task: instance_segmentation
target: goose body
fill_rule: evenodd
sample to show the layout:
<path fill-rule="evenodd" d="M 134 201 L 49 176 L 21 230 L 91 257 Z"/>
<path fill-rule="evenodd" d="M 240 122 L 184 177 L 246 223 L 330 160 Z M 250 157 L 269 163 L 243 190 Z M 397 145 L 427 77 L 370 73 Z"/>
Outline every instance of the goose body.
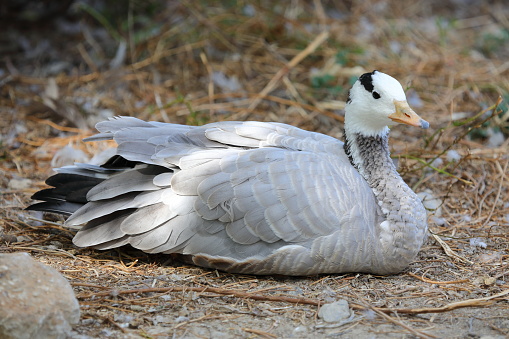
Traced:
<path fill-rule="evenodd" d="M 377 71 L 361 76 L 351 89 L 345 112 L 345 143 L 325 135 L 307 131 L 286 124 L 263 122 L 219 122 L 197 127 L 144 121 L 131 117 L 118 117 L 100 123 L 96 126 L 100 133 L 87 139 L 91 141 L 114 139 L 118 144 L 117 155 L 101 166 L 78 164 L 61 168 L 46 182 L 53 187 L 36 193 L 33 198 L 44 201 L 28 208 L 70 215 L 65 224 L 79 229 L 73 241 L 77 246 L 107 249 L 127 244 L 149 253 L 180 253 L 188 261 L 200 266 L 247 274 L 309 275 L 323 273 L 363 272 L 377 274 L 398 273 L 414 259 L 425 238 L 427 228 L 426 211 L 418 198 L 397 173 L 389 154 L 387 124 L 402 123 L 427 128 L 429 124 L 418 117 L 408 106 L 403 89 L 396 79 Z"/>

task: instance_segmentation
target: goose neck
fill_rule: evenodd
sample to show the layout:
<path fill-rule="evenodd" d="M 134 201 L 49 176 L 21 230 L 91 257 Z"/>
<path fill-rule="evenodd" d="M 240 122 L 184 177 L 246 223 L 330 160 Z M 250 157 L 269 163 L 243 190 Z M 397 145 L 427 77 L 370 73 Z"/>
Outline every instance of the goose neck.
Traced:
<path fill-rule="evenodd" d="M 379 134 L 366 136 L 360 133 L 349 133 L 346 131 L 346 141 L 344 145 L 345 151 L 348 156 L 351 163 L 359 172 L 364 178 L 372 189 L 379 187 L 380 182 L 388 178 L 399 177 L 390 155 L 388 140 L 388 131 Z"/>
<path fill-rule="evenodd" d="M 377 222 L 376 231 L 380 253 L 373 260 L 377 261 L 377 265 L 384 266 L 388 273 L 402 269 L 401 262 L 413 260 L 425 238 L 427 229 L 426 212 L 421 202 L 417 196 L 403 180 L 397 171 L 390 157 L 388 142 L 388 133 L 368 137 L 358 133 L 347 134 L 344 148 L 352 164 L 364 178 L 371 188 L 379 207 L 380 218 Z"/>

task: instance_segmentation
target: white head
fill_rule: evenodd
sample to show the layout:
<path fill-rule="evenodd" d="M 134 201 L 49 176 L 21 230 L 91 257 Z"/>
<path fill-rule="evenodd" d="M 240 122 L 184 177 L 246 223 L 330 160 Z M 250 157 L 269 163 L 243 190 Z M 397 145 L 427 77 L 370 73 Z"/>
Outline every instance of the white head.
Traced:
<path fill-rule="evenodd" d="M 365 73 L 357 80 L 350 91 L 349 96 L 345 110 L 345 131 L 353 133 L 359 133 L 368 136 L 384 134 L 388 132 L 388 126 L 397 123 L 401 123 L 428 129 L 429 123 L 420 118 L 408 105 L 404 91 L 400 83 L 395 79 L 388 75 L 375 70 L 371 73 Z"/>

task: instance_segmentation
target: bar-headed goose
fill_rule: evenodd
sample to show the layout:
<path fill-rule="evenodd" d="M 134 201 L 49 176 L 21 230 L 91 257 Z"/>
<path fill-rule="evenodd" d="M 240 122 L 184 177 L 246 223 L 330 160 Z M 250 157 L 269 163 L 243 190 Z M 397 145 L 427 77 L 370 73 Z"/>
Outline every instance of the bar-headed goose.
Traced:
<path fill-rule="evenodd" d="M 391 274 L 402 270 L 414 259 L 425 238 L 427 229 L 426 212 L 420 200 L 401 178 L 390 157 L 388 143 L 389 125 L 399 123 L 425 128 L 430 126 L 408 106 L 403 89 L 397 80 L 379 71 L 362 75 L 351 89 L 345 111 L 345 143 L 331 137 L 279 123 L 257 122 L 219 122 L 197 127 L 144 121 L 131 117 L 118 117 L 96 124 L 100 133 L 87 139 L 91 141 L 113 139 L 118 143 L 117 154 L 102 166 L 78 164 L 61 168 L 46 182 L 53 187 L 36 193 L 32 198 L 45 201 L 28 208 L 70 215 L 65 224 L 80 229 L 74 238 L 75 245 L 109 249 L 127 244 L 149 253 L 179 253 L 186 260 L 197 265 L 232 272 L 256 274 L 308 275 L 322 273 L 367 272 L 377 274 Z"/>

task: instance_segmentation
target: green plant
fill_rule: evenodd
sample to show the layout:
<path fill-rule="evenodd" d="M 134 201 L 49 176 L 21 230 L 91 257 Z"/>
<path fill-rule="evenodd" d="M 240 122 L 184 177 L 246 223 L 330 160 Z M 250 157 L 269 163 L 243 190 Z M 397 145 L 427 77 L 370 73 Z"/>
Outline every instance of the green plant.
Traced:
<path fill-rule="evenodd" d="M 478 47 L 482 53 L 488 56 L 492 56 L 498 52 L 502 48 L 506 46 L 509 41 L 509 28 L 503 28 L 497 32 L 484 34 L 480 39 L 478 43 L 477 42 Z"/>
<path fill-rule="evenodd" d="M 445 17 L 438 17 L 435 19 L 435 23 L 437 27 L 439 36 L 439 42 L 442 47 L 443 47 L 447 46 L 448 40 L 449 31 L 455 28 L 456 26 L 456 21 L 444 18 Z"/>
<path fill-rule="evenodd" d="M 184 95 L 179 94 L 176 99 L 173 100 L 166 104 L 162 107 L 163 109 L 172 107 L 177 104 L 184 104 L 187 108 L 189 112 L 186 118 L 186 124 L 189 125 L 197 125 L 195 126 L 203 125 L 209 122 L 209 117 L 204 113 L 199 111 L 195 111 L 192 107 L 191 103 L 185 99 Z"/>

